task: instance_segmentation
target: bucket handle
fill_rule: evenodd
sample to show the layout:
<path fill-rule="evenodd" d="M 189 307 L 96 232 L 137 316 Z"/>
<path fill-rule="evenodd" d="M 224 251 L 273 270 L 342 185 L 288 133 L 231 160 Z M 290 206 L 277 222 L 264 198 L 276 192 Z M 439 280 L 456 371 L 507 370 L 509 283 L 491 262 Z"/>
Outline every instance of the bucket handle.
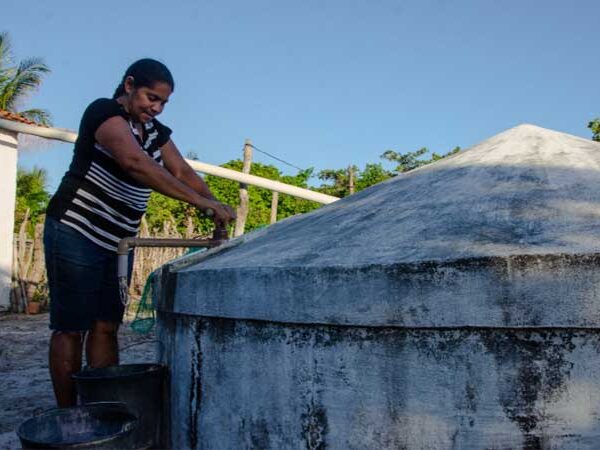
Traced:
<path fill-rule="evenodd" d="M 66 409 L 67 408 L 56 407 L 48 408 L 48 409 L 41 407 L 37 407 L 32 413 L 32 417 L 38 417 L 44 414 L 51 413 L 57 411 Z M 91 402 L 87 404 L 87 406 L 94 405 L 110 405 L 122 407 L 128 411 L 129 411 L 126 403 L 117 401 L 98 401 L 96 402 Z M 82 405 L 77 405 L 74 407 L 81 406 Z"/>
<path fill-rule="evenodd" d="M 148 340 L 145 340 L 131 344 L 125 346 L 118 351 L 121 352 L 130 348 L 140 345 L 149 343 L 156 342 L 159 344 L 160 348 L 160 354 L 164 354 L 165 350 L 164 343 L 158 339 L 152 339 Z"/>

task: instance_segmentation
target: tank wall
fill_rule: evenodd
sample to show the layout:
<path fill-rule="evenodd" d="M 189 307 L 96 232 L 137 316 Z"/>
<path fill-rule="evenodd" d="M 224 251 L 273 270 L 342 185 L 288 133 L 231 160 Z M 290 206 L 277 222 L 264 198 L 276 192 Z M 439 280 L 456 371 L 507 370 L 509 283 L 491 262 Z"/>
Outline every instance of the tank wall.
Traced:
<path fill-rule="evenodd" d="M 599 287 L 600 283 L 600 255 L 521 255 L 502 258 L 483 258 L 446 262 L 360 267 L 335 267 L 319 268 L 309 267 L 221 270 L 184 270 L 173 273 L 173 287 L 158 308 L 183 314 L 274 322 L 339 325 L 425 327 L 455 327 L 459 326 L 500 327 L 540 326 L 555 327 L 600 327 Z"/>
<path fill-rule="evenodd" d="M 171 368 L 172 448 L 349 449 L 452 449 L 592 449 L 600 436 L 600 337 L 592 331 L 525 329 L 519 330 L 483 329 L 416 330 L 391 328 L 308 326 L 182 316 L 160 313 L 159 328 L 168 334 L 172 345 L 164 360 Z"/>

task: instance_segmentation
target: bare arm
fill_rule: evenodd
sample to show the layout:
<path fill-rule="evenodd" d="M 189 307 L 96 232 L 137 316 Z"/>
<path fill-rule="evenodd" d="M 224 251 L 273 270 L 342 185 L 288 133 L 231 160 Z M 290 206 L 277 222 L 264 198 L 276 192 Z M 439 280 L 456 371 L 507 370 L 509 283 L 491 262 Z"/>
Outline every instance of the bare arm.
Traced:
<path fill-rule="evenodd" d="M 100 125 L 95 134 L 95 138 L 99 144 L 108 149 L 118 165 L 138 182 L 163 194 L 176 199 L 184 201 L 202 209 L 213 209 L 215 201 L 211 198 L 204 197 L 193 189 L 181 181 L 143 152 L 132 134 L 128 124 L 122 117 L 115 116 L 110 118 Z"/>
<path fill-rule="evenodd" d="M 205 182 L 184 159 L 181 155 L 173 141 L 169 140 L 161 149 L 162 158 L 166 169 L 179 180 L 204 197 L 214 200 L 216 200 Z"/>
<path fill-rule="evenodd" d="M 163 161 L 167 170 L 180 181 L 204 197 L 213 200 L 217 202 L 206 183 L 183 158 L 173 141 L 169 140 L 161 149 L 161 153 Z M 235 211 L 228 205 L 219 203 L 225 210 L 228 216 L 229 221 L 235 218 Z"/>

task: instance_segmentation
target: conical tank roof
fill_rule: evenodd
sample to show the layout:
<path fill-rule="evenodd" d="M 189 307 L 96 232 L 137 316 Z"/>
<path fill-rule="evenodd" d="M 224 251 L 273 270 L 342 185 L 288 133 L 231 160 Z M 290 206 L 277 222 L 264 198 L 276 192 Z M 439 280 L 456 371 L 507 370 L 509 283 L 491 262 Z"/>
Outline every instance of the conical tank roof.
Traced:
<path fill-rule="evenodd" d="M 311 213 L 281 222 L 262 233 L 257 233 L 236 249 L 203 262 L 204 268 L 296 266 L 367 265 L 520 254 L 597 252 L 600 248 L 600 143 L 530 125 L 521 125 L 497 135 L 459 154 L 399 176 Z"/>
<path fill-rule="evenodd" d="M 510 261 L 530 261 L 570 255 L 593 255 L 600 252 L 600 143 L 527 124 L 503 132 L 453 156 L 401 175 L 310 213 L 285 220 L 259 232 L 250 234 L 234 245 L 179 271 L 176 297 L 187 298 L 188 310 L 221 297 L 223 305 L 233 296 L 239 312 L 247 308 L 244 302 L 256 302 L 256 296 L 269 297 L 298 311 L 297 320 L 345 322 L 344 314 L 331 311 L 302 319 L 302 307 L 293 302 L 314 304 L 317 309 L 326 301 L 321 295 L 371 295 L 398 300 L 409 295 L 409 289 L 390 281 L 390 270 L 397 274 L 438 272 L 444 267 L 487 267 L 495 273 L 506 271 Z M 386 311 L 390 309 L 387 303 L 380 306 L 378 324 L 407 323 L 405 317 L 393 319 Z M 363 311 L 372 311 L 373 301 L 363 300 Z M 211 283 L 216 283 L 220 294 L 211 293 Z M 380 281 L 375 282 L 375 272 L 386 273 Z M 356 312 L 349 321 L 360 320 Z"/>

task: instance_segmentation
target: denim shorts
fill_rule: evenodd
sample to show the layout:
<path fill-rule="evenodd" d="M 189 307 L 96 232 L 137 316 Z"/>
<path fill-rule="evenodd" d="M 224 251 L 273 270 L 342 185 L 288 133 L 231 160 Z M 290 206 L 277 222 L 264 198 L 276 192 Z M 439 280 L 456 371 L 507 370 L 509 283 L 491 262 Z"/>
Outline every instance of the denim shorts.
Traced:
<path fill-rule="evenodd" d="M 78 332 L 90 330 L 96 320 L 121 323 L 123 318 L 124 308 L 120 298 L 117 276 L 117 256 L 116 252 L 105 249 L 92 242 L 76 230 L 51 217 L 46 217 L 44 232 L 44 247 L 50 297 L 50 329 L 58 331 Z M 130 252 L 128 282 L 130 282 L 133 265 L 133 252 Z"/>

